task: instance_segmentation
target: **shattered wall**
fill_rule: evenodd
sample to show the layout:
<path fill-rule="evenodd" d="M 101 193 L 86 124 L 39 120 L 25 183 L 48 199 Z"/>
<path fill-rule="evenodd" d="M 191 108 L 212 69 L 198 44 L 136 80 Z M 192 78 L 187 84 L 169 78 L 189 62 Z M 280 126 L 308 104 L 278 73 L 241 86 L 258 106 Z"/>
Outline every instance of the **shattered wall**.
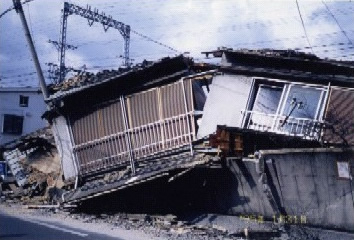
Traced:
<path fill-rule="evenodd" d="M 68 126 L 64 117 L 59 117 L 53 120 L 52 130 L 60 158 L 65 179 L 67 180 L 71 178 L 75 178 L 77 172 L 76 171 L 76 165 L 75 160 L 73 157 L 72 150 L 73 148 L 69 132 Z"/>

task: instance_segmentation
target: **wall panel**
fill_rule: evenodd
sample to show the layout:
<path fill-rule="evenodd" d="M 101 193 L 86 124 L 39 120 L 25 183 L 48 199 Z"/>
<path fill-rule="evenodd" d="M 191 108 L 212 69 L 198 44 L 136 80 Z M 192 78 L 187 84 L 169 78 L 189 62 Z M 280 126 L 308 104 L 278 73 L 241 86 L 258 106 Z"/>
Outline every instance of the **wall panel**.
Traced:
<path fill-rule="evenodd" d="M 74 143 L 74 153 L 79 163 L 80 171 L 83 175 L 111 167 L 116 167 L 120 165 L 128 165 L 131 158 L 135 161 L 139 161 L 158 152 L 165 151 L 185 145 L 189 144 L 193 140 L 195 135 L 192 126 L 194 124 L 192 84 L 191 80 L 185 80 L 171 84 L 126 96 L 123 99 L 123 107 L 121 101 L 111 103 L 106 106 L 98 107 L 92 112 L 83 115 L 77 119 L 71 121 L 71 126 Z M 123 121 L 126 115 L 127 121 Z"/>

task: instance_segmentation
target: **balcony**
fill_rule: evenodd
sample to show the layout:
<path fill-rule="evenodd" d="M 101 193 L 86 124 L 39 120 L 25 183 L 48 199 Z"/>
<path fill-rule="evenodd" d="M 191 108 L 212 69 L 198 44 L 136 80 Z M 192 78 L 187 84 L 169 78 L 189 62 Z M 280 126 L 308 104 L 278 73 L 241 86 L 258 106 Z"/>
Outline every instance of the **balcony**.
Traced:
<path fill-rule="evenodd" d="M 297 118 L 295 117 L 271 114 L 253 111 L 242 111 L 242 124 L 243 128 L 256 130 L 266 132 L 271 132 L 288 135 L 289 136 L 297 136 L 301 137 L 305 139 L 316 140 L 320 140 L 324 122 L 317 120 L 306 118 Z"/>

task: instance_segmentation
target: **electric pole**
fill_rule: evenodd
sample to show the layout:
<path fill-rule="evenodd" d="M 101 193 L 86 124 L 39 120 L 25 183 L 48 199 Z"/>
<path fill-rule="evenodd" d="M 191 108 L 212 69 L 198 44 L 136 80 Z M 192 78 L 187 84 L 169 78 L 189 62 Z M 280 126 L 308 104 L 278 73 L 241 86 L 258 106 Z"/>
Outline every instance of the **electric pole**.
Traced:
<path fill-rule="evenodd" d="M 33 61 L 35 65 L 36 70 L 40 85 L 44 98 L 47 99 L 48 97 L 48 93 L 47 88 L 43 74 L 35 49 L 30 33 L 25 16 L 23 10 L 22 5 L 20 0 L 13 0 L 14 7 L 17 13 L 19 14 L 23 28 L 24 29 L 27 42 L 30 48 L 31 53 Z"/>

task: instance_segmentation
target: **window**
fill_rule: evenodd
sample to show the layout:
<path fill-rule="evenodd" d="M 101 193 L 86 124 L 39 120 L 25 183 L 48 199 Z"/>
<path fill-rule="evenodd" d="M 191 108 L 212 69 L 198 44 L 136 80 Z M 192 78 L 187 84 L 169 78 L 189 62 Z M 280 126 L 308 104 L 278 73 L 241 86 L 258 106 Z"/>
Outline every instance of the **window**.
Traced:
<path fill-rule="evenodd" d="M 23 128 L 23 116 L 21 116 L 5 114 L 4 116 L 3 127 L 3 133 L 12 134 L 22 134 Z"/>
<path fill-rule="evenodd" d="M 253 111 L 254 111 L 271 114 L 275 114 L 277 110 L 280 100 L 282 94 L 283 88 L 281 87 L 266 85 L 260 85 L 258 91 L 256 98 L 255 103 L 253 107 Z"/>
<path fill-rule="evenodd" d="M 254 84 L 253 90 L 250 94 L 249 104 L 242 117 L 242 123 L 244 128 L 254 129 L 261 131 L 269 131 L 315 138 L 319 137 L 322 126 L 321 118 L 324 111 L 325 98 L 328 93 L 325 87 L 307 85 L 303 84 L 268 82 L 260 81 Z"/>
<path fill-rule="evenodd" d="M 252 111 L 256 113 L 251 115 L 249 120 L 253 125 L 261 128 L 264 130 L 269 130 L 273 123 L 273 115 L 276 114 L 283 90 L 283 87 L 274 86 L 261 84 L 258 88 L 257 94 L 255 99 Z"/>
<path fill-rule="evenodd" d="M 19 104 L 20 107 L 28 107 L 29 100 L 29 96 L 26 96 L 20 95 Z"/>
<path fill-rule="evenodd" d="M 314 88 L 299 86 L 291 86 L 286 101 L 285 108 L 282 114 L 286 116 L 288 115 L 292 117 L 301 118 L 316 119 L 318 113 L 320 101 L 322 91 L 318 89 Z"/>

